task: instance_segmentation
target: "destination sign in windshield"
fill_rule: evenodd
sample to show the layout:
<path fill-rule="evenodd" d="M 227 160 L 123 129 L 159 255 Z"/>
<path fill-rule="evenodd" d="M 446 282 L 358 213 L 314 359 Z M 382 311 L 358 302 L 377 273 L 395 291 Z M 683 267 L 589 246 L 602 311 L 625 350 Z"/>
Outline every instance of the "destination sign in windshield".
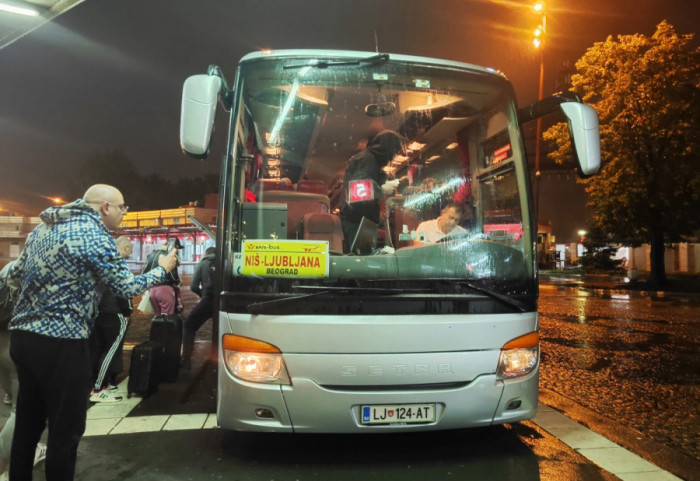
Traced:
<path fill-rule="evenodd" d="M 329 254 L 329 245 L 328 241 L 281 240 L 277 241 L 269 240 L 249 240 L 244 242 L 241 263 L 236 267 L 237 273 L 246 276 L 296 278 L 328 278 L 329 266 L 328 260 Z"/>

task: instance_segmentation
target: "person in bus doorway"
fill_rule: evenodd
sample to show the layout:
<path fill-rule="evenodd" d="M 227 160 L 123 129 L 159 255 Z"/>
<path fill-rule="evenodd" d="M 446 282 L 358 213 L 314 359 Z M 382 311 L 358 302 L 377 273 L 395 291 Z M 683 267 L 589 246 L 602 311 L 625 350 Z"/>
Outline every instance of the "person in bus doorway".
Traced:
<path fill-rule="evenodd" d="M 200 301 L 196 304 L 188 315 L 183 324 L 183 342 L 182 365 L 183 369 L 187 370 L 191 370 L 191 358 L 194 348 L 195 335 L 198 330 L 208 319 L 213 317 L 214 303 L 214 278 L 216 262 L 215 257 L 216 250 L 214 246 L 206 249 L 205 254 L 196 267 L 190 286 L 191 291 L 200 296 Z"/>
<path fill-rule="evenodd" d="M 19 388 L 10 466 L 10 480 L 31 480 L 37 444 L 48 422 L 48 437 L 45 470 L 47 480 L 73 480 L 79 443 L 85 430 L 91 369 L 88 339 L 97 311 L 97 303 L 106 288 L 121 296 L 133 298 L 164 279 L 177 266 L 175 252 L 160 258 L 158 266 L 146 274 L 136 276 L 130 271 L 109 232 L 118 228 L 128 208 L 120 191 L 113 186 L 98 184 L 89 188 L 82 198 L 68 204 L 47 208 L 40 216 L 42 222 L 28 235 L 24 249 L 10 271 L 9 281 L 19 289 L 9 329 L 11 337 L 10 352 L 17 369 Z"/>
<path fill-rule="evenodd" d="M 344 250 L 348 252 L 363 217 L 377 224 L 380 224 L 381 212 L 380 200 L 385 196 L 392 193 L 399 185 L 399 179 L 387 181 L 387 174 L 382 170 L 396 155 L 404 152 L 405 139 L 395 131 L 385 130 L 377 134 L 368 141 L 366 148 L 350 158 L 344 176 L 343 185 L 340 197 L 340 213 L 342 228 L 344 236 Z"/>
<path fill-rule="evenodd" d="M 133 311 L 130 299 L 115 295 L 110 290 L 106 290 L 101 298 L 94 326 L 89 337 L 93 364 L 93 374 L 95 382 L 90 395 L 90 401 L 96 403 L 110 403 L 122 401 L 122 396 L 117 395 L 116 376 L 123 370 L 123 358 L 122 353 L 124 337 L 129 324 L 129 317 Z M 129 237 L 121 236 L 114 241 L 119 253 L 123 258 L 127 258 L 131 255 L 133 247 Z"/>
<path fill-rule="evenodd" d="M 168 274 L 163 282 L 156 286 L 149 289 L 150 297 L 156 316 L 163 314 L 171 315 L 182 311 L 182 303 L 180 295 L 180 289 L 181 281 L 176 267 Z M 147 258 L 143 273 L 148 272 L 159 265 L 159 259 L 168 254 L 168 243 L 165 243 L 152 252 Z M 175 253 L 183 247 L 178 239 L 174 238 L 175 244 Z"/>
<path fill-rule="evenodd" d="M 461 204 L 449 203 L 441 212 L 438 218 L 426 221 L 420 223 L 416 229 L 416 234 L 417 240 L 427 244 L 432 244 L 437 242 L 448 235 L 454 235 L 465 234 L 468 232 L 458 224 L 464 214 L 464 210 Z"/>

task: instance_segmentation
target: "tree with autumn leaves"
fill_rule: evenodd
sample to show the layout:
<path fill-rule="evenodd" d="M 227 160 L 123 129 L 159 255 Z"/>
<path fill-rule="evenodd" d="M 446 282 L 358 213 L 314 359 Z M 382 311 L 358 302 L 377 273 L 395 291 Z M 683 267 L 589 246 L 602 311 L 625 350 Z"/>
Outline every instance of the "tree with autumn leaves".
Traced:
<path fill-rule="evenodd" d="M 592 227 L 607 233 L 610 240 L 635 247 L 648 242 L 651 246 L 651 284 L 665 285 L 664 249 L 669 243 L 684 241 L 700 229 L 700 49 L 693 45 L 694 35 L 678 35 L 669 23 L 662 21 L 651 38 L 640 34 L 611 37 L 592 46 L 575 65 L 577 73 L 572 76 L 572 88 L 583 100 L 596 108 L 600 122 L 602 168 L 597 175 L 580 181 L 586 184 L 594 214 Z M 545 140 L 555 143 L 557 149 L 549 156 L 560 163 L 571 156 L 571 147 L 566 124 L 557 124 L 542 134 Z"/>

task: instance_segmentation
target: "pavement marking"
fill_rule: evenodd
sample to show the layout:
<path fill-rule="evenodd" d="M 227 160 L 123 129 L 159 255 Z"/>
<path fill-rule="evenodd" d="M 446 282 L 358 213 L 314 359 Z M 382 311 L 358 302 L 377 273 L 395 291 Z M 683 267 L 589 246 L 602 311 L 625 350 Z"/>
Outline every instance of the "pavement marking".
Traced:
<path fill-rule="evenodd" d="M 171 415 L 161 430 L 167 431 L 180 430 L 203 429 L 209 415 L 204 413 L 199 414 L 191 414 Z"/>
<path fill-rule="evenodd" d="M 87 416 L 87 420 L 109 419 L 125 417 L 138 405 L 142 398 L 136 398 L 126 399 L 125 394 L 122 401 L 114 403 L 98 403 L 88 409 Z"/>
<path fill-rule="evenodd" d="M 108 435 L 113 428 L 117 425 L 122 418 L 113 418 L 109 419 L 88 419 L 86 423 L 86 428 L 84 434 L 85 437 L 94 436 L 101 436 Z"/>
<path fill-rule="evenodd" d="M 142 401 L 142 397 L 127 397 L 128 376 L 118 386 L 117 394 L 123 397 L 122 401 L 111 403 L 96 403 L 89 408 L 87 414 L 87 422 L 84 436 L 99 436 L 148 432 L 219 428 L 215 414 L 203 413 L 172 415 L 159 415 L 135 417 L 127 417 L 130 412 Z"/>
<path fill-rule="evenodd" d="M 207 419 L 203 427 L 203 429 L 211 429 L 218 428 L 218 422 L 216 414 L 211 414 L 209 415 L 208 415 Z"/>
<path fill-rule="evenodd" d="M 538 410 L 533 422 L 603 469 L 615 475 L 623 481 L 669 481 L 682 479 L 656 466 L 617 444 L 579 424 L 549 406 L 539 403 Z"/>
<path fill-rule="evenodd" d="M 122 418 L 120 422 L 111 430 L 109 434 L 126 434 L 161 431 L 169 418 L 169 415 L 151 415 L 153 416 L 131 417 Z"/>
<path fill-rule="evenodd" d="M 623 481 L 682 481 L 680 478 L 656 466 L 617 444 L 574 421 L 558 411 L 539 402 L 536 417 L 531 421 L 603 469 L 615 475 Z M 163 431 L 213 429 L 218 428 L 216 414 L 201 413 L 173 415 L 160 415 L 133 417 L 126 417 L 141 401 L 140 397 L 126 398 L 128 377 L 118 385 L 118 392 L 124 399 L 116 403 L 98 403 L 89 408 L 87 416 L 87 424 L 84 436 L 100 436 Z"/>

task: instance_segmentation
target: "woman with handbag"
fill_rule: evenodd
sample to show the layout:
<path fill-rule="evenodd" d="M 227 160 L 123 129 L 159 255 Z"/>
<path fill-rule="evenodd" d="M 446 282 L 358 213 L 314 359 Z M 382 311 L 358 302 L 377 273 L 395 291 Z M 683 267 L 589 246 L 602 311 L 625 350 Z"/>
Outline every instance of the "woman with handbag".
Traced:
<path fill-rule="evenodd" d="M 183 308 L 179 292 L 181 282 L 176 266 L 166 277 L 164 282 L 156 286 L 149 288 L 148 293 L 153 309 L 153 314 L 157 316 L 161 314 L 173 314 L 181 312 Z M 148 256 L 143 273 L 147 272 L 153 268 L 158 266 L 158 260 L 160 256 L 167 255 L 170 242 L 158 247 Z M 179 250 L 182 246 L 178 238 L 171 239 L 173 247 Z M 148 312 L 139 305 L 139 310 Z"/>

